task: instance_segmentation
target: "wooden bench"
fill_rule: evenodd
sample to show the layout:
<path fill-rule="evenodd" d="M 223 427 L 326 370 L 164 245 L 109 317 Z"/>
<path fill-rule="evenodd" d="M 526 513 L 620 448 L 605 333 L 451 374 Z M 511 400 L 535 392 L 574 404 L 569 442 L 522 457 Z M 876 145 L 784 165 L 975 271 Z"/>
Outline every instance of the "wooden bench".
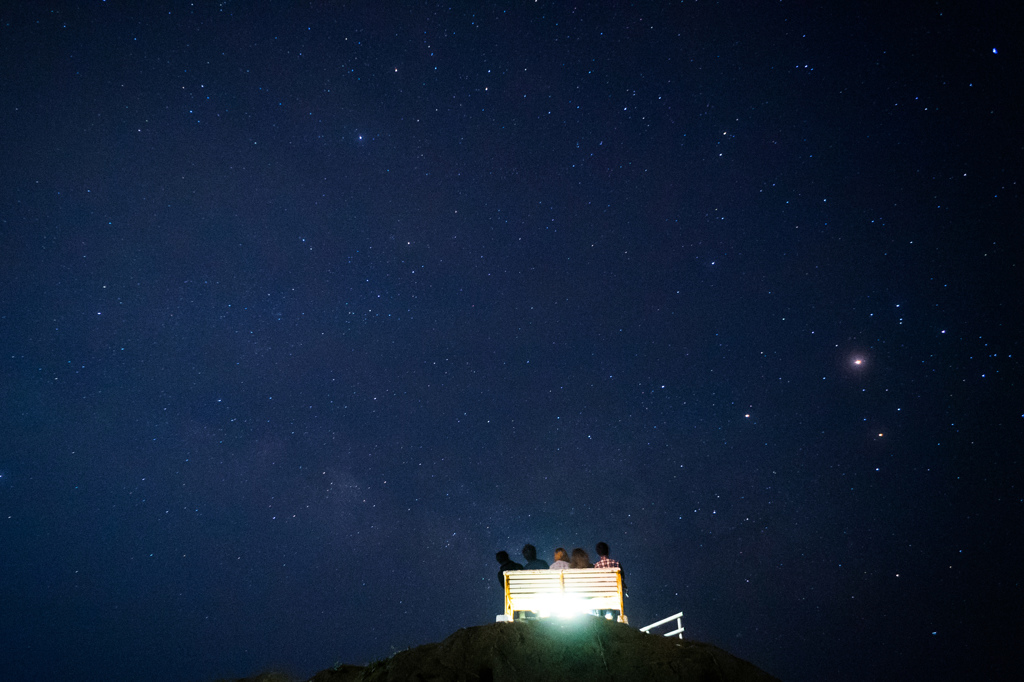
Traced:
<path fill-rule="evenodd" d="M 597 610 L 615 610 L 619 612 L 618 621 L 628 623 L 624 611 L 623 586 L 621 570 L 617 568 L 605 569 L 525 570 L 504 572 L 505 600 L 505 620 L 512 620 L 514 613 L 521 611 L 534 611 L 541 615 L 587 613 Z"/>

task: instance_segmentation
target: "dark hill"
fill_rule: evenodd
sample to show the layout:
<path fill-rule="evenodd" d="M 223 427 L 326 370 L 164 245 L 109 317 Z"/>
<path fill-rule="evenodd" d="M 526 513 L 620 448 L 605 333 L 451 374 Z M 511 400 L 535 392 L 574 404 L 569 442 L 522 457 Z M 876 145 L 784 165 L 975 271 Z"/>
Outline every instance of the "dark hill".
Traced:
<path fill-rule="evenodd" d="M 461 629 L 439 643 L 420 646 L 363 667 L 343 666 L 318 673 L 308 682 L 507 682 L 585 680 L 589 682 L 608 681 L 777 682 L 776 678 L 712 645 L 642 633 L 628 626 L 597 618 L 582 618 L 566 621 L 550 619 L 496 624 Z M 262 676 L 251 681 L 283 679 Z"/>

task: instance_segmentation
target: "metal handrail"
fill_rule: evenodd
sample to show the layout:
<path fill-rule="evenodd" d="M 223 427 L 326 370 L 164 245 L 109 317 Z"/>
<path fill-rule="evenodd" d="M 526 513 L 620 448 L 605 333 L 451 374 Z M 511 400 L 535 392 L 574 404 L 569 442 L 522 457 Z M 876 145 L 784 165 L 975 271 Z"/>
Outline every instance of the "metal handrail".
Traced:
<path fill-rule="evenodd" d="M 678 612 L 678 613 L 651 624 L 641 628 L 640 631 L 645 633 L 654 634 L 649 632 L 652 629 L 670 622 L 675 619 L 677 628 L 676 629 L 664 634 L 665 637 L 670 637 L 674 635 L 678 635 L 679 639 L 683 638 L 682 634 L 684 630 L 681 621 L 684 612 Z"/>

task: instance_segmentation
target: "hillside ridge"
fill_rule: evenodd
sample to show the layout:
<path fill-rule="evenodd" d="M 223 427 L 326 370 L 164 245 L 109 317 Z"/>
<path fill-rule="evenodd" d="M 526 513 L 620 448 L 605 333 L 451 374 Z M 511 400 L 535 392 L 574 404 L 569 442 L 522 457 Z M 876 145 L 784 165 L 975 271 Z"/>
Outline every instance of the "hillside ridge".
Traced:
<path fill-rule="evenodd" d="M 626 625 L 598 618 L 579 618 L 571 620 L 546 619 L 491 624 L 460 629 L 442 641 L 412 648 L 366 666 L 342 665 L 316 673 L 308 682 L 514 682 L 583 679 L 593 682 L 643 680 L 650 682 L 777 682 L 777 678 L 713 645 L 643 633 Z M 235 682 L 292 682 L 289 677 L 276 673 L 265 674 Z"/>

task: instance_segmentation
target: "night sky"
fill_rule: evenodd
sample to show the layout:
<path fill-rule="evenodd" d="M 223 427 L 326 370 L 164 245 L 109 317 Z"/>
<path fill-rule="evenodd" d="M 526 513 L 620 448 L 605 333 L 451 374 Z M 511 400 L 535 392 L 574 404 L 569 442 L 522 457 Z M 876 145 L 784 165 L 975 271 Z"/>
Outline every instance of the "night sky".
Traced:
<path fill-rule="evenodd" d="M 503 609 L 494 552 L 533 542 L 541 554 L 608 541 L 630 584 L 625 612 L 636 627 L 683 610 L 687 636 L 718 645 L 787 681 L 894 679 L 1014 678 L 1024 670 L 1022 306 L 1022 24 L 1006 3 L 603 2 L 405 3 L 4 2 L 0 17 L 0 678 L 181 681 L 253 674 L 275 665 L 304 676 L 339 662 L 362 664 L 494 619 Z"/>

